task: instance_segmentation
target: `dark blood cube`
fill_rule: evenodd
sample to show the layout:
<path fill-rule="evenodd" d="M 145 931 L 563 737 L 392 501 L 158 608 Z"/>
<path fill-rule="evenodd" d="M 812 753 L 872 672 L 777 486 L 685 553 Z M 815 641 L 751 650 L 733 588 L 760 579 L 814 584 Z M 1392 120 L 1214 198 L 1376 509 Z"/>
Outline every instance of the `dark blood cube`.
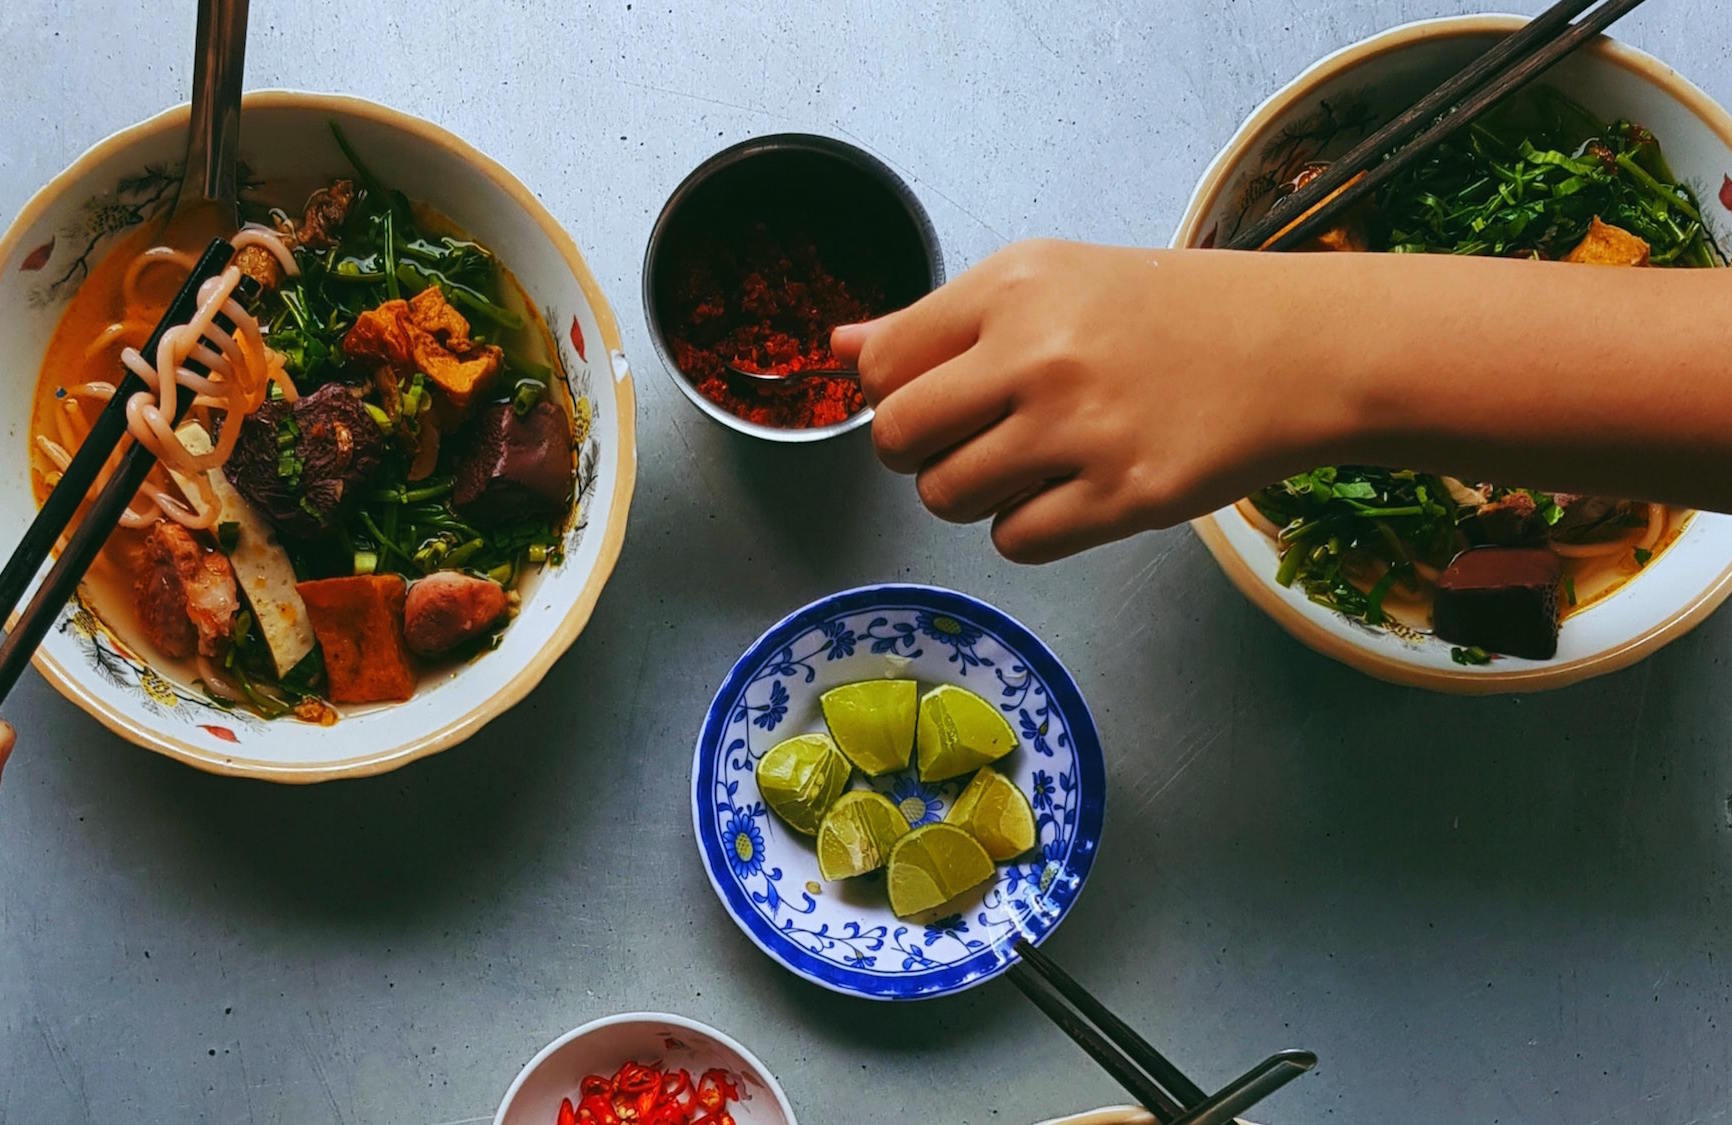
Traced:
<path fill-rule="evenodd" d="M 1539 660 L 1551 659 L 1557 652 L 1562 562 L 1550 549 L 1495 547 L 1472 548 L 1459 554 L 1438 578 L 1433 614 L 1435 635 L 1453 644 L 1477 647 L 1496 653 Z"/>
<path fill-rule="evenodd" d="M 481 525 L 496 525 L 536 518 L 563 517 L 570 503 L 574 473 L 571 422 L 557 403 L 543 401 L 521 416 L 508 404 L 493 404 L 480 412 L 470 426 L 471 439 L 455 470 L 453 504 L 467 518 Z"/>

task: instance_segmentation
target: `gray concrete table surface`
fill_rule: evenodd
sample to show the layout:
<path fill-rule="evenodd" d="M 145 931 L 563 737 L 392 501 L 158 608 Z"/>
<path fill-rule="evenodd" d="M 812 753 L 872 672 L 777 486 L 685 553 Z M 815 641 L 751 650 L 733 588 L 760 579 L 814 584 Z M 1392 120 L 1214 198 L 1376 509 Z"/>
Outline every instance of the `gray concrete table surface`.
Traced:
<path fill-rule="evenodd" d="M 1638 668 L 1546 697 L 1460 700 L 1383 686 L 1307 652 L 1242 601 L 1186 529 L 1154 534 L 1041 570 L 1002 564 L 979 531 L 926 518 L 906 481 L 879 470 L 864 439 L 793 451 L 738 440 L 689 408 L 654 361 L 638 303 L 639 259 L 655 211 L 682 175 L 718 147 L 761 132 L 811 129 L 860 142 L 906 174 L 933 214 L 954 272 L 1024 235 L 1163 244 L 1204 164 L 1258 100 L 1319 55 L 1398 21 L 1468 10 L 1459 0 L 1169 0 L 1163 4 L 627 2 L 382 5 L 256 0 L 248 84 L 353 92 L 426 116 L 473 140 L 519 175 L 573 231 L 616 307 L 638 374 L 641 472 L 625 553 L 588 630 L 527 701 L 462 747 L 379 779 L 298 790 L 210 777 L 121 743 L 31 675 L 7 705 L 24 741 L 0 791 L 0 1122 L 482 1122 L 528 1055 L 568 1027 L 622 1009 L 669 1009 L 720 1024 L 764 1056 L 807 1123 L 919 1121 L 1017 1124 L 1122 1098 L 1113 1083 L 1003 982 L 915 1008 L 849 1001 L 798 982 L 756 951 L 725 917 L 696 862 L 688 818 L 690 744 L 708 697 L 743 645 L 787 609 L 844 586 L 894 578 L 949 583 L 1027 620 L 1073 667 L 1104 731 L 1112 783 L 1102 860 L 1051 952 L 1207 1086 L 1223 1082 L 1276 1047 L 1308 1046 L 1323 1062 L 1258 1114 L 1275 1122 L 1709 1122 L 1732 1118 L 1732 753 L 1732 616 L 1723 614 Z M 0 222 L 93 141 L 185 97 L 194 5 L 4 0 L 0 29 Z M 1732 11 L 1720 0 L 1655 0 L 1619 31 L 1732 102 Z"/>

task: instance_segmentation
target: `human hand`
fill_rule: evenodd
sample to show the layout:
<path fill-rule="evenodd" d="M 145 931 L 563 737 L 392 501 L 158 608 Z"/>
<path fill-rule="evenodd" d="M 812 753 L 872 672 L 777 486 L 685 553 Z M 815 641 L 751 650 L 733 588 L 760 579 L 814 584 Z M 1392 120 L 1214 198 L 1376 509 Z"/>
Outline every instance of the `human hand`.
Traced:
<path fill-rule="evenodd" d="M 3 773 L 4 766 L 12 751 L 15 743 L 15 731 L 10 724 L 0 721 L 0 773 Z"/>
<path fill-rule="evenodd" d="M 998 253 L 915 305 L 872 322 L 836 329 L 832 344 L 838 359 L 858 365 L 867 400 L 875 407 L 872 437 L 882 460 L 895 471 L 917 474 L 919 496 L 936 515 L 958 523 L 993 518 L 993 542 L 1006 557 L 1019 562 L 1044 562 L 1146 529 L 1168 526 L 1206 512 L 1302 466 L 1340 425 L 1329 397 L 1283 394 L 1283 384 L 1307 363 L 1302 342 L 1285 330 L 1297 297 L 1279 278 L 1291 271 L 1260 265 L 1256 255 L 1157 251 L 1041 241 L 1018 244 Z"/>

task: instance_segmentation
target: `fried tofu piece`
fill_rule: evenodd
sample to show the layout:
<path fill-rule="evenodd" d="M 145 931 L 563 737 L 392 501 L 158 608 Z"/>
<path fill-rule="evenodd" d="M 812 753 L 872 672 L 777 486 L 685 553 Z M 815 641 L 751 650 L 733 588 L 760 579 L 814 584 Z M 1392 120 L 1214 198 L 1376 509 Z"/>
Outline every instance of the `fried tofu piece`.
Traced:
<path fill-rule="evenodd" d="M 1617 226 L 1604 223 L 1596 215 L 1583 239 L 1563 260 L 1576 263 L 1630 267 L 1641 267 L 1649 264 L 1651 250 L 1649 244 L 1638 236 Z"/>
<path fill-rule="evenodd" d="M 466 412 L 477 396 L 485 393 L 503 366 L 503 351 L 495 345 L 475 343 L 469 336 L 470 325 L 435 286 L 429 286 L 409 300 L 392 300 L 361 314 L 343 341 L 344 352 L 351 358 L 372 360 L 391 369 L 402 378 L 419 370 L 442 392 L 459 417 Z"/>
<path fill-rule="evenodd" d="M 396 372 L 409 369 L 413 364 L 407 301 L 387 300 L 377 307 L 360 313 L 341 343 L 344 351 L 349 358 L 371 360 Z"/>
<path fill-rule="evenodd" d="M 328 696 L 333 702 L 357 704 L 406 701 L 413 693 L 416 679 L 404 641 L 404 615 L 407 587 L 402 577 L 394 575 L 363 575 L 301 582 L 297 587 L 323 652 L 328 684 Z"/>

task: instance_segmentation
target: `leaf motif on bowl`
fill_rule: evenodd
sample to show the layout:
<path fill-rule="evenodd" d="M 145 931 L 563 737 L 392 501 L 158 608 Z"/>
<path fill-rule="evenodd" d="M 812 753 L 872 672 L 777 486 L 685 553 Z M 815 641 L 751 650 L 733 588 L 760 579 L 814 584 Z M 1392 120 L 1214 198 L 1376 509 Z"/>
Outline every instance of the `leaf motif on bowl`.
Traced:
<path fill-rule="evenodd" d="M 56 237 L 50 237 L 47 241 L 39 245 L 27 254 L 20 264 L 20 272 L 32 272 L 40 270 L 47 265 L 52 256 L 57 241 Z"/>
<path fill-rule="evenodd" d="M 246 726 L 256 726 L 261 720 L 247 712 L 230 707 L 207 695 L 183 687 L 134 654 L 112 634 L 79 592 L 69 601 L 60 618 L 57 630 L 79 642 L 78 647 L 99 677 L 111 685 L 133 692 L 147 711 L 159 717 L 176 717 L 225 741 L 239 741 L 227 726 L 216 728 L 192 720 L 199 714 L 217 714 Z"/>

